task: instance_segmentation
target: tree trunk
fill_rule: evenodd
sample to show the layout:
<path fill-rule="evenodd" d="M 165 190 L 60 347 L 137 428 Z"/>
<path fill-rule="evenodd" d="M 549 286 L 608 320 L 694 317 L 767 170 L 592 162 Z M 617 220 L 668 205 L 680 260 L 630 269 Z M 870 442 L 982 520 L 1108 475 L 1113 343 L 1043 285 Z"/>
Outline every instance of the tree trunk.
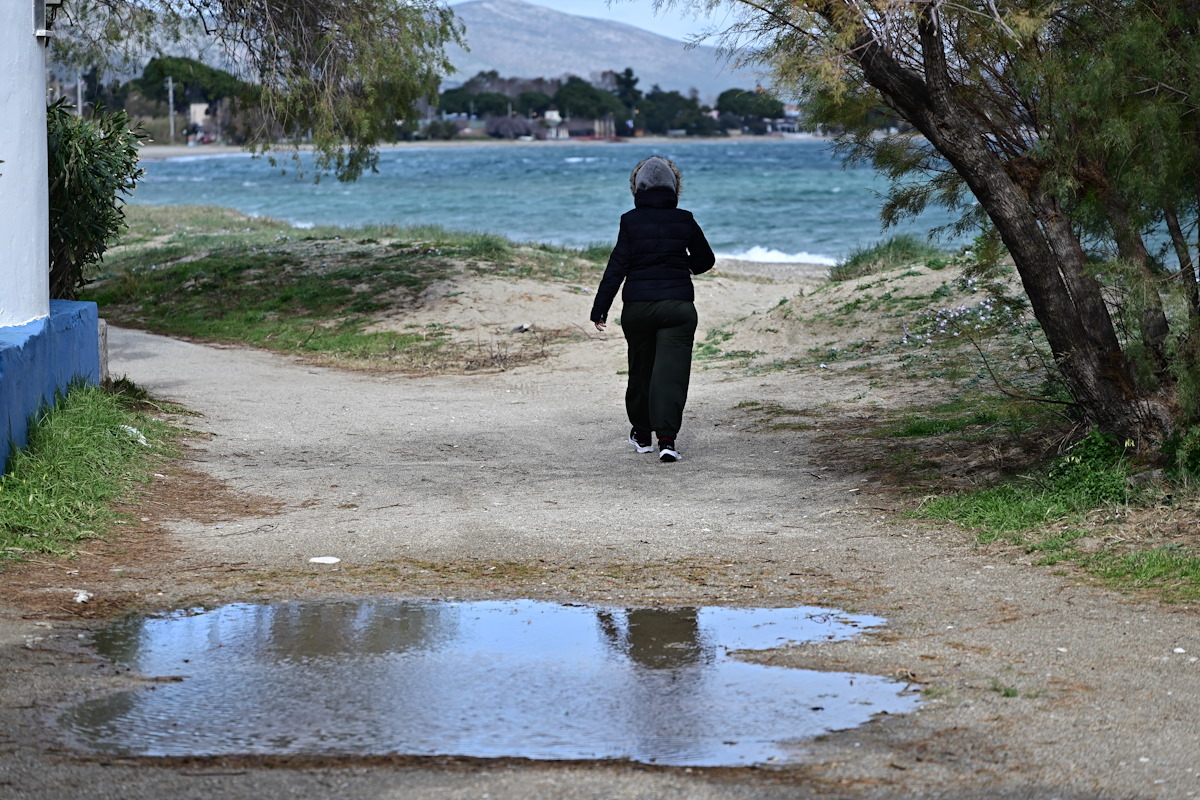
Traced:
<path fill-rule="evenodd" d="M 1023 286 L 1072 396 L 1084 417 L 1104 430 L 1141 446 L 1161 441 L 1173 424 L 1161 401 L 1139 388 L 1121 347 L 1097 282 L 1082 272 L 1082 247 L 1061 215 L 1042 219 L 1033 200 L 1009 175 L 978 120 L 956 95 L 946 62 L 936 8 L 926 7 L 918 21 L 924 77 L 903 65 L 870 32 L 863 30 L 848 51 L 863 71 L 865 77 L 903 117 L 921 132 L 962 177 L 991 219 L 1014 260 Z M 838 11 L 830 6 L 825 18 L 836 27 Z"/>
<path fill-rule="evenodd" d="M 1107 215 L 1121 258 L 1135 267 L 1138 278 L 1133 287 L 1137 292 L 1137 306 L 1141 339 L 1154 364 L 1156 374 L 1160 381 L 1169 381 L 1165 345 L 1170 332 L 1169 326 L 1157 287 L 1158 280 L 1153 271 L 1149 254 L 1140 235 L 1131 223 L 1126 205 L 1111 191 L 1106 189 L 1104 200 Z"/>
<path fill-rule="evenodd" d="M 73 300 L 77 299 L 77 292 L 76 275 L 70 267 L 71 262 L 68 254 L 51 252 L 51 265 L 49 279 L 49 295 L 51 299 L 60 299 Z"/>
<path fill-rule="evenodd" d="M 1200 285 L 1198 285 L 1194 262 L 1176 212 L 1173 208 L 1166 208 L 1163 213 L 1177 257 L 1180 266 L 1179 275 L 1189 301 L 1189 317 L 1194 323 L 1200 316 Z"/>

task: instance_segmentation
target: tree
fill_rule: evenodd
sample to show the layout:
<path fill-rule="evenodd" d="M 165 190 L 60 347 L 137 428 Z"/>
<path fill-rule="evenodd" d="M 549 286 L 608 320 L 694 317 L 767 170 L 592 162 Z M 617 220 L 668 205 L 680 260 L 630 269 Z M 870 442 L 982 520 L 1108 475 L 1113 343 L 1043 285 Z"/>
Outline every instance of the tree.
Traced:
<path fill-rule="evenodd" d="M 635 87 L 641 81 L 635 75 L 632 69 L 627 67 L 622 73 L 612 73 L 612 79 L 615 86 L 614 94 L 624 106 L 631 108 L 638 103 L 644 94 Z"/>
<path fill-rule="evenodd" d="M 152 58 L 143 70 L 141 78 L 130 82 L 147 99 L 163 102 L 168 99 L 167 77 L 172 78 L 175 84 L 175 94 L 178 105 L 187 102 L 212 102 L 225 98 L 235 98 L 250 94 L 251 88 L 228 72 L 210 67 L 193 59 L 178 57 Z"/>
<path fill-rule="evenodd" d="M 474 113 L 474 98 L 475 94 L 465 87 L 459 87 L 447 90 L 440 95 L 439 108 L 446 113 L 457 114 L 469 114 Z"/>
<path fill-rule="evenodd" d="M 67 0 L 56 19 L 55 59 L 68 66 L 113 63 L 126 67 L 160 51 L 163 42 L 207 35 L 222 45 L 228 58 L 238 64 L 242 79 L 255 84 L 263 119 L 254 146 L 265 151 L 272 147 L 276 131 L 293 144 L 312 141 L 318 172 L 333 172 L 341 180 L 351 180 L 377 164 L 376 143 L 394 136 L 397 120 L 415 120 L 415 103 L 436 94 L 439 76 L 452 70 L 443 52 L 448 43 L 461 43 L 462 27 L 449 7 L 433 0 L 266 0 Z"/>
<path fill-rule="evenodd" d="M 610 113 L 616 113 L 622 110 L 621 102 L 612 94 L 597 88 L 579 77 L 571 76 L 554 95 L 554 103 L 562 112 L 576 118 L 587 118 L 594 119 L 603 117 Z"/>
<path fill-rule="evenodd" d="M 657 133 L 665 133 L 670 130 L 690 130 L 698 125 L 701 117 L 698 100 L 686 97 L 677 91 L 664 91 L 656 84 L 645 96 L 640 106 L 642 122 L 646 130 Z"/>
<path fill-rule="evenodd" d="M 130 128 L 130 120 L 124 112 L 108 113 L 99 108 L 91 120 L 75 115 L 64 98 L 47 109 L 50 254 L 50 297 L 57 299 L 75 299 L 78 288 L 85 284 L 85 268 L 101 260 L 109 244 L 125 227 L 122 195 L 130 195 L 143 171 L 138 165 L 138 145 L 144 134 Z"/>
<path fill-rule="evenodd" d="M 522 91 L 518 97 L 517 107 L 522 111 L 528 115 L 532 115 L 543 114 L 553 103 L 552 97 L 543 92 L 539 91 Z"/>
<path fill-rule="evenodd" d="M 507 95 L 496 92 L 482 92 L 474 96 L 473 100 L 476 113 L 482 116 L 510 116 L 509 111 L 514 102 Z"/>
<path fill-rule="evenodd" d="M 1172 336 L 1143 234 L 1151 221 L 1190 214 L 1189 224 L 1196 224 L 1196 114 L 1200 107 L 1200 79 L 1195 69 L 1198 16 L 1193 0 L 1127 0 L 1044 2 L 1040 0 L 941 2 L 907 0 L 886 4 L 862 4 L 817 0 L 755 2 L 741 1 L 746 12 L 725 40 L 726 51 L 748 42 L 745 58 L 772 64 L 780 83 L 809 98 L 813 121 L 841 126 L 840 148 L 851 158 L 869 159 L 894 181 L 884 220 L 893 221 L 934 201 L 964 209 L 964 225 L 987 221 L 1008 250 L 1074 405 L 1084 419 L 1115 435 L 1148 448 L 1171 432 L 1179 371 L 1164 367 L 1168 352 L 1189 346 L 1188 333 Z M 1116 254 L 1115 265 L 1126 267 L 1119 287 L 1136 300 L 1137 314 L 1123 315 L 1088 257 L 1099 249 Z M 884 105 L 922 135 L 872 138 L 868 112 Z M 1121 53 L 1124 80 L 1114 80 L 1113 69 L 1095 70 L 1115 51 Z M 1194 263 L 1184 242 L 1176 245 L 1180 270 L 1193 276 Z"/>
<path fill-rule="evenodd" d="M 773 94 L 763 91 L 749 91 L 741 89 L 729 89 L 720 94 L 717 101 L 717 108 L 721 114 L 727 114 L 743 118 L 766 119 L 778 119 L 784 116 L 783 103 Z"/>

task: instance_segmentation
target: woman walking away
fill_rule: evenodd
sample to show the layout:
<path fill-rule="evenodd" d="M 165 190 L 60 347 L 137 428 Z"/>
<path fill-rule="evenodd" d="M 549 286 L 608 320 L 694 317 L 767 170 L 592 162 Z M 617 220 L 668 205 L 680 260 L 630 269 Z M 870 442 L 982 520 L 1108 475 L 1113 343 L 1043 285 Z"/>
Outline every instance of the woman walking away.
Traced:
<path fill-rule="evenodd" d="M 608 311 L 623 282 L 621 324 L 628 346 L 628 379 L 626 409 L 632 428 L 628 439 L 638 453 L 654 452 L 651 435 L 657 433 L 659 461 L 674 462 L 682 457 L 675 442 L 680 428 L 689 385 L 692 345 L 697 323 L 691 276 L 711 269 L 716 259 L 702 231 L 690 212 L 676 207 L 683 180 L 677 165 L 656 155 L 639 163 L 630 176 L 635 208 L 621 216 L 618 238 L 597 291 L 590 318 L 598 331 L 605 331 Z"/>

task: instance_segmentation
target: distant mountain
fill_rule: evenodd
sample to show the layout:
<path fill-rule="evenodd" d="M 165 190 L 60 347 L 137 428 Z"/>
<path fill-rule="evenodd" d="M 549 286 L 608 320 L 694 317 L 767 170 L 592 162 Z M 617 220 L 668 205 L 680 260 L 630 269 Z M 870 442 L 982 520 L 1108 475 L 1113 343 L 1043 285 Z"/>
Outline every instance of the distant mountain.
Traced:
<path fill-rule="evenodd" d="M 465 24 L 468 50 L 457 47 L 448 48 L 449 59 L 458 71 L 445 84 L 462 83 L 481 71 L 495 70 L 503 77 L 558 78 L 571 73 L 587 80 L 607 70 L 621 71 L 629 66 L 640 79 L 637 89 L 648 92 L 654 84 L 686 94 L 696 88 L 702 102 L 712 103 L 721 92 L 730 88 L 754 89 L 758 78 L 748 70 L 735 71 L 718 58 L 714 47 L 700 46 L 688 50 L 685 43 L 626 24 L 571 15 L 518 0 L 472 0 L 452 7 Z"/>

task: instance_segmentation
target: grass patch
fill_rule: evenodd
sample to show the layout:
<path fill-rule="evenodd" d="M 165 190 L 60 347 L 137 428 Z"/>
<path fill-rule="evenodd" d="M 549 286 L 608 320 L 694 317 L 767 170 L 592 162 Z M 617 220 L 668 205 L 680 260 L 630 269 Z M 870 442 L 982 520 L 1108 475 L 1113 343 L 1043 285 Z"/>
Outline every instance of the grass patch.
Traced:
<path fill-rule="evenodd" d="M 1075 546 L 1076 541 L 1085 538 L 1089 535 L 1085 531 L 1076 529 L 1067 529 L 1036 542 L 1026 545 L 1026 552 L 1033 554 L 1042 554 L 1035 563 L 1042 566 L 1050 566 L 1065 561 L 1073 560 L 1080 555 Z"/>
<path fill-rule="evenodd" d="M 733 333 L 723 329 L 710 329 L 703 341 L 696 344 L 693 351 L 694 357 L 699 360 L 714 360 L 729 357 L 722 349 L 723 344 L 733 338 Z"/>
<path fill-rule="evenodd" d="M 987 489 L 935 498 L 926 502 L 921 508 L 921 517 L 954 522 L 979 531 L 978 537 L 981 542 L 989 543 L 1005 537 L 1022 542 L 1024 537 L 1012 536 L 1074 513 L 1078 514 L 1091 508 L 1089 504 L 1076 502 L 1076 497 L 1037 486 L 1009 483 Z"/>
<path fill-rule="evenodd" d="M 1128 588 L 1157 590 L 1164 598 L 1177 601 L 1194 601 L 1200 599 L 1200 557 L 1184 548 L 1173 545 L 1146 551 L 1097 554 L 1084 564 L 1092 573 L 1109 582 Z"/>
<path fill-rule="evenodd" d="M 380 313 L 409 303 L 433 283 L 469 271 L 491 275 L 594 282 L 602 265 L 591 257 L 600 251 L 521 245 L 491 234 L 450 232 L 430 225 L 403 229 L 379 225 L 353 229 L 327 227 L 299 230 L 275 220 L 252 218 L 220 208 L 129 206 L 126 211 L 130 227 L 104 263 L 105 270 L 82 295 L 98 303 L 109 321 L 167 334 L 320 356 L 351 366 L 362 365 L 425 369 L 469 368 L 498 356 L 449 346 L 448 331 L 395 332 L 372 330 Z M 521 355 L 518 361 L 544 356 L 544 341 L 541 346 Z"/>
<path fill-rule="evenodd" d="M 1062 422 L 1053 407 L 993 394 L 986 394 L 977 389 L 967 389 L 944 402 L 925 408 L 907 409 L 877 430 L 875 435 L 896 439 L 916 439 L 951 436 L 961 440 L 991 439 L 999 436 L 1009 438 L 1019 437 L 1032 431 L 1054 427 Z"/>
<path fill-rule="evenodd" d="M 31 428 L 27 450 L 14 450 L 6 473 L 0 479 L 0 562 L 38 554 L 69 555 L 77 541 L 103 536 L 116 517 L 109 504 L 125 496 L 136 484 L 145 480 L 152 464 L 174 453 L 172 428 L 139 411 L 135 393 L 115 394 L 93 386 L 73 386 L 55 407 L 43 413 Z"/>
<path fill-rule="evenodd" d="M 1015 481 L 989 488 L 931 499 L 921 507 L 921 516 L 951 521 L 979 530 L 980 541 L 989 542 L 1066 518 L 1108 505 L 1123 505 L 1134 499 L 1129 483 L 1129 466 L 1120 447 L 1109 437 L 1094 430 L 1064 456 L 1054 461 L 1044 471 L 1027 475 Z"/>
<path fill-rule="evenodd" d="M 791 408 L 773 403 L 763 403 L 756 401 L 744 401 L 734 406 L 735 410 L 741 410 L 757 417 L 755 427 L 760 430 L 783 431 L 803 431 L 816 429 L 817 425 L 812 420 L 813 410 Z"/>
<path fill-rule="evenodd" d="M 951 401 L 928 408 L 907 413 L 899 421 L 886 427 L 881 431 L 882 435 L 898 438 L 922 438 L 962 432 L 974 427 L 1002 424 L 1009 425 L 1028 418 L 1028 408 L 1013 408 L 1014 404 L 1005 398 L 993 397 L 983 397 L 972 394 L 963 394 Z"/>
<path fill-rule="evenodd" d="M 937 258 L 943 266 L 946 253 L 913 234 L 903 234 L 895 236 L 872 245 L 856 249 L 844 260 L 830 269 L 830 280 L 837 282 L 849 280 Z"/>
<path fill-rule="evenodd" d="M 925 502 L 913 515 L 926 518 L 950 521 L 975 530 L 978 541 L 985 544 L 1002 541 L 1022 547 L 1043 566 L 1071 563 L 1111 586 L 1123 590 L 1149 590 L 1168 601 L 1200 601 L 1200 557 L 1195 550 L 1196 538 L 1186 534 L 1178 541 L 1162 544 L 1161 534 L 1139 523 L 1136 515 L 1151 513 L 1158 492 L 1134 487 L 1130 480 L 1134 465 L 1125 458 L 1122 446 L 1095 430 L 1066 453 L 1042 468 L 996 486 L 934 498 Z M 1089 547 L 1080 547 L 1083 539 L 1089 540 Z"/>

